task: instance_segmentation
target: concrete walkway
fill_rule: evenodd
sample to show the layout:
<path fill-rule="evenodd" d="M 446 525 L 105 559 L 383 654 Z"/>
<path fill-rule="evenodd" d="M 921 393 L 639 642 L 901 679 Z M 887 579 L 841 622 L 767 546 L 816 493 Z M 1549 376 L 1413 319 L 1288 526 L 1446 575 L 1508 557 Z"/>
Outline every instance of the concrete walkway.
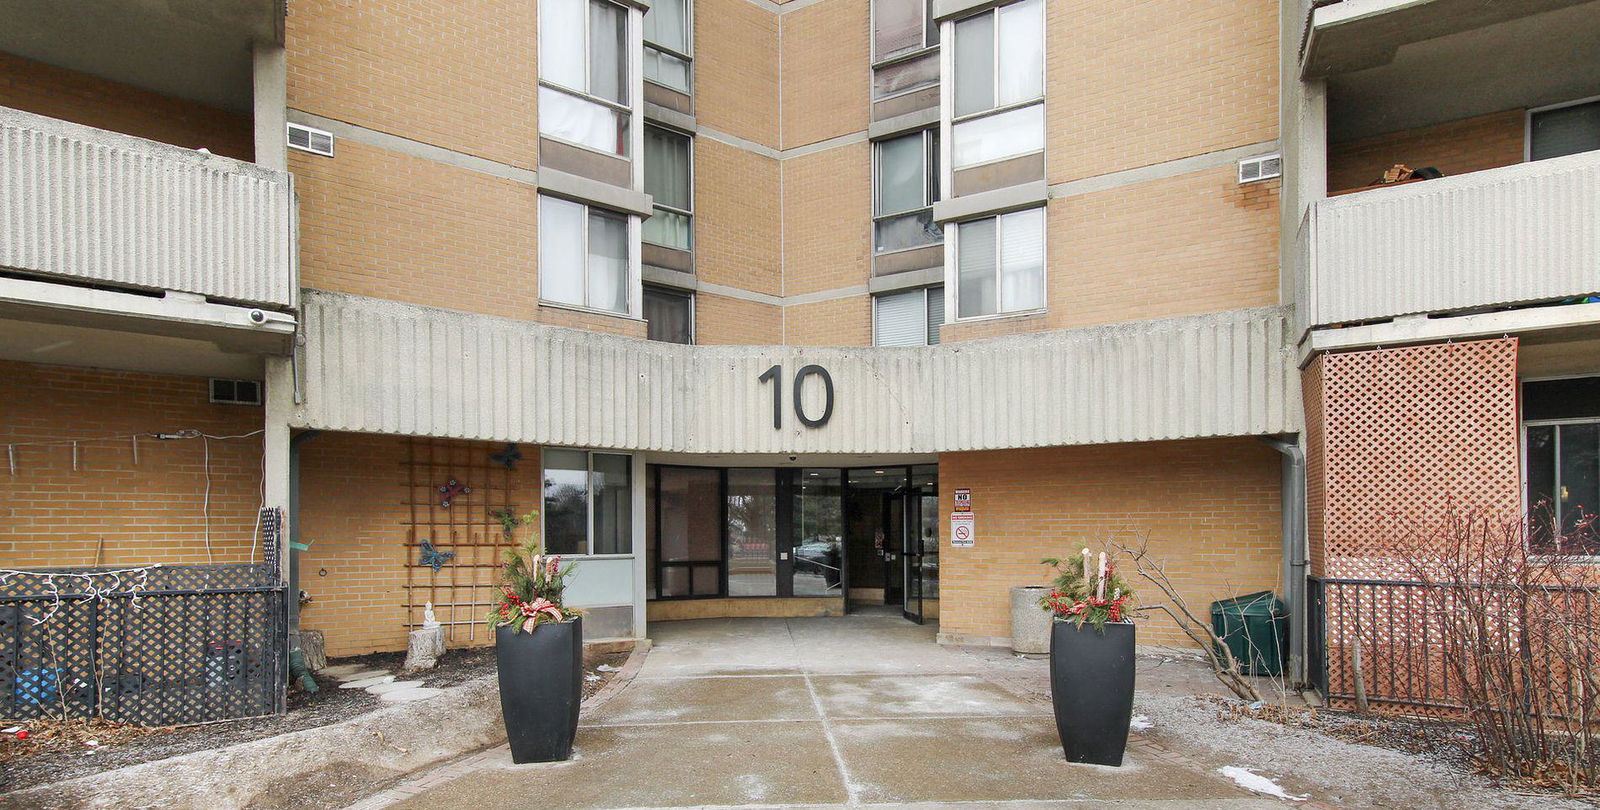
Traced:
<path fill-rule="evenodd" d="M 704 808 L 971 807 L 1044 808 L 1073 807 L 1227 808 L 1241 810 L 1280 807 L 1282 803 L 1243 792 L 1211 771 L 1136 737 L 1122 769 L 1067 764 L 1061 756 L 1048 704 L 985 677 L 982 657 L 933 644 L 934 629 L 887 617 L 841 619 L 717 620 L 665 623 L 651 627 L 655 644 L 634 679 L 582 721 L 573 761 L 516 767 L 502 746 L 446 768 L 403 789 L 411 797 L 389 806 L 399 808 Z"/>

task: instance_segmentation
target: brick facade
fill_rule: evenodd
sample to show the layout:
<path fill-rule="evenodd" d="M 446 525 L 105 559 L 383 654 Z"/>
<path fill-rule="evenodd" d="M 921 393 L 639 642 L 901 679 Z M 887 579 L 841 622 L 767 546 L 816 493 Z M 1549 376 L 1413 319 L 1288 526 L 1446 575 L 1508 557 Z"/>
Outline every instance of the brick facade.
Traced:
<path fill-rule="evenodd" d="M 1414 169 L 1432 166 L 1449 176 L 1518 164 L 1523 161 L 1526 135 L 1526 110 L 1514 109 L 1477 117 L 1329 145 L 1327 190 L 1334 192 L 1365 187 L 1382 177 L 1383 173 L 1397 163 Z"/>
<path fill-rule="evenodd" d="M 29 567 L 117 564 L 237 562 L 249 560 L 261 496 L 261 437 L 247 435 L 263 428 L 261 407 L 210 404 L 207 378 L 179 377 L 0 361 L 0 399 L 5 417 L 0 423 L 0 464 L 0 557 L 6 565 Z M 136 459 L 132 434 L 174 433 L 190 429 L 221 439 L 161 439 L 141 434 Z M 73 440 L 78 441 L 75 470 Z"/>
<path fill-rule="evenodd" d="M 1098 553 L 1113 538 L 1130 542 L 1148 535 L 1152 556 L 1160 559 L 1192 609 L 1205 611 L 1213 600 L 1280 586 L 1280 457 L 1277 451 L 1251 438 L 943 454 L 940 459 L 941 516 L 953 510 L 955 488 L 971 488 L 976 535 L 973 548 L 941 548 L 941 633 L 951 639 L 981 642 L 1009 639 L 1009 586 L 1047 583 L 1050 577 L 1041 557 L 1065 557 L 1088 545 Z M 1140 643 L 1189 644 L 1170 619 L 1154 613 L 1140 627 Z M 1159 591 L 1130 577 L 1142 604 L 1160 601 Z"/>
<path fill-rule="evenodd" d="M 216 154 L 247 161 L 254 159 L 253 131 L 250 117 L 91 76 L 0 52 L 0 105 L 71 122 L 189 148 L 206 148 Z"/>

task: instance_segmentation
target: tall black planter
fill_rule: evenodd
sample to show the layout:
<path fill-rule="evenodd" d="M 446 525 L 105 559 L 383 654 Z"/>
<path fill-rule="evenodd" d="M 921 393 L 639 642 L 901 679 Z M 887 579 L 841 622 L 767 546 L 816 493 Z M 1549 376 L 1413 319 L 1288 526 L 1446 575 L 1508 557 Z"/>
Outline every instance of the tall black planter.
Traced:
<path fill-rule="evenodd" d="M 503 718 L 514 763 L 559 761 L 569 759 L 578 723 L 582 696 L 582 626 L 580 617 L 568 622 L 539 624 L 533 633 L 515 632 L 511 626 L 496 629 L 496 656 Z"/>
<path fill-rule="evenodd" d="M 1086 623 L 1081 629 L 1071 622 L 1054 622 L 1052 629 L 1050 649 L 1051 693 L 1058 732 L 1066 758 L 1069 762 L 1121 766 L 1124 756 L 1131 717 L 1135 675 L 1135 627 L 1130 623 L 1107 623 L 1102 633 Z"/>

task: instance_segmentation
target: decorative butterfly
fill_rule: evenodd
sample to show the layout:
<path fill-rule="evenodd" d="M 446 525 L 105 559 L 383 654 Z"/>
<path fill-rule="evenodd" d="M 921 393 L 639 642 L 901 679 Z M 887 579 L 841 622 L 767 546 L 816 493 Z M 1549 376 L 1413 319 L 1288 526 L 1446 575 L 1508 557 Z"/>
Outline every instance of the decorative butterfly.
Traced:
<path fill-rule="evenodd" d="M 514 470 L 516 462 L 522 460 L 523 455 L 516 443 L 507 443 L 503 451 L 491 455 L 492 460 L 503 465 L 508 470 Z"/>
<path fill-rule="evenodd" d="M 420 559 L 420 564 L 430 566 L 436 573 L 444 565 L 448 563 L 456 557 L 456 551 L 442 551 L 434 547 L 430 540 L 423 539 L 421 544 Z"/>

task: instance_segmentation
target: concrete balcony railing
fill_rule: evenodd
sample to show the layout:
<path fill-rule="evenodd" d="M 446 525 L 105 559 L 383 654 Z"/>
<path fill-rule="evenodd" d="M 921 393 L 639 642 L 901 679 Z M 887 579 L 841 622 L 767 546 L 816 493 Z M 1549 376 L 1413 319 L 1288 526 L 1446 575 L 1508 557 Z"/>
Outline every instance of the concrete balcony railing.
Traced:
<path fill-rule="evenodd" d="M 1299 295 L 1300 324 L 1307 328 L 1376 321 L 1417 314 L 1458 314 L 1533 303 L 1554 302 L 1600 292 L 1600 152 L 1592 152 L 1463 175 L 1364 191 L 1317 201 L 1311 209 L 1307 239 L 1309 267 Z"/>
<path fill-rule="evenodd" d="M 197 294 L 217 301 L 291 310 L 297 303 L 296 226 L 291 175 L 249 163 L 0 107 L 0 268 L 116 287 Z"/>

